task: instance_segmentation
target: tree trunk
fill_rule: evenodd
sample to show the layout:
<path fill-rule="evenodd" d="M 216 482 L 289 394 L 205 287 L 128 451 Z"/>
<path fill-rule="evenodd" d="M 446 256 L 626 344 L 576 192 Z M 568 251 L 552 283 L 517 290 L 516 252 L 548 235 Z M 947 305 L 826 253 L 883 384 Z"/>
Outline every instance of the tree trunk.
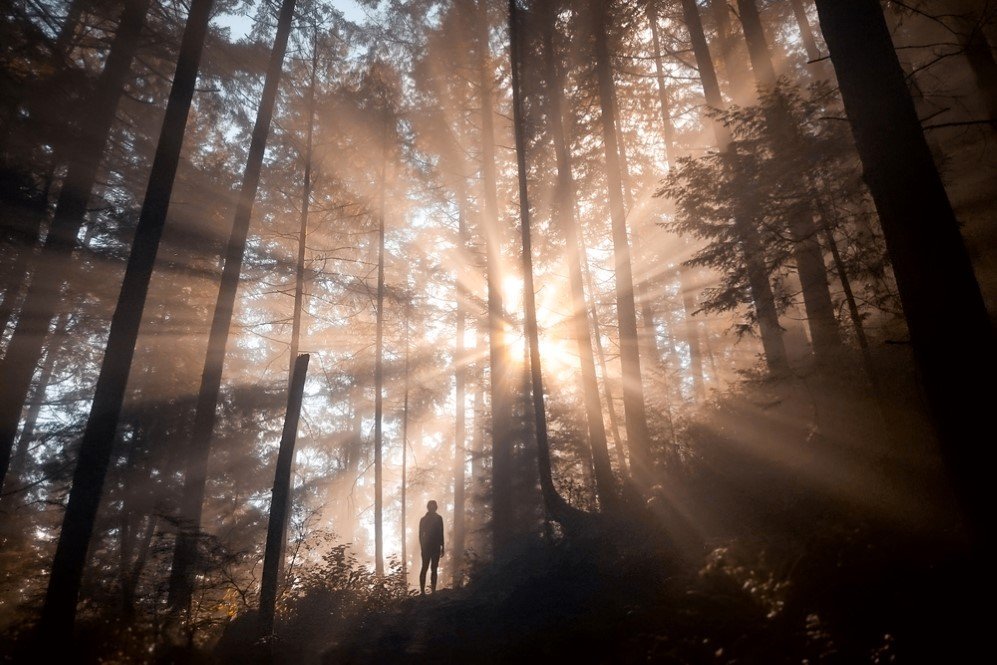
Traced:
<path fill-rule="evenodd" d="M 830 368 L 836 360 L 842 344 L 834 308 L 829 289 L 826 268 L 818 238 L 818 231 L 813 219 L 810 202 L 797 207 L 789 224 L 789 230 L 793 243 L 793 253 L 799 276 L 814 355 L 818 363 Z M 776 76 L 755 0 L 737 0 L 756 82 L 760 91 L 775 92 L 775 106 L 767 109 L 766 123 L 776 146 L 796 141 L 796 132 L 782 104 L 782 96 L 776 89 Z"/>
<path fill-rule="evenodd" d="M 989 431 L 993 392 L 979 388 L 990 384 L 995 368 L 993 331 L 957 222 L 927 144 L 877 0 L 857 0 L 847 3 L 817 0 L 820 23 L 831 57 L 864 172 L 881 221 L 924 390 L 942 446 L 942 454 L 967 517 L 969 529 L 981 553 L 988 551 L 993 522 L 990 512 L 990 465 L 983 460 L 986 446 L 980 447 L 980 433 Z"/>
<path fill-rule="evenodd" d="M 305 256 L 312 185 L 313 137 L 315 117 L 315 90 L 318 59 L 317 28 L 313 36 L 312 59 L 308 93 L 306 102 L 308 122 L 306 133 L 305 153 L 303 157 L 304 167 L 300 218 L 295 276 L 295 283 L 288 382 L 289 387 L 293 379 L 294 366 L 299 352 L 304 303 Z"/>
<path fill-rule="evenodd" d="M 601 328 L 595 301 L 596 288 L 589 267 L 584 242 L 579 232 L 578 249 L 581 264 L 591 298 L 588 311 L 592 321 L 592 331 L 594 344 L 599 364 L 599 370 L 603 378 L 603 390 L 609 416 L 612 437 L 621 476 L 625 476 L 629 473 L 620 432 L 620 425 L 609 381 L 609 377 L 605 354 L 602 342 Z M 578 227 L 577 210 L 573 221 Z"/>
<path fill-rule="evenodd" d="M 502 235 L 499 225 L 496 180 L 492 85 L 493 73 L 489 48 L 488 0 L 478 0 L 477 43 L 482 142 L 482 175 L 483 201 L 481 225 L 487 252 L 486 279 L 487 284 L 492 440 L 492 529 L 494 550 L 497 555 L 504 549 L 514 525 L 514 509 L 512 499 L 512 454 L 513 444 L 509 427 L 513 415 L 509 395 L 512 380 L 504 332 L 505 325 L 501 291 L 502 285 L 501 255 Z"/>
<path fill-rule="evenodd" d="M 630 251 L 624 206 L 618 145 L 615 124 L 613 83 L 607 32 L 609 4 L 594 0 L 590 5 L 594 16 L 596 72 L 598 78 L 602 133 L 605 154 L 615 262 L 615 276 L 623 384 L 625 419 L 632 474 L 639 484 L 646 487 L 651 483 L 652 461 L 646 415 L 638 344 L 637 321 Z"/>
<path fill-rule="evenodd" d="M 289 349 L 290 363 L 288 377 L 288 390 L 293 383 L 296 359 L 299 355 L 305 290 L 305 262 L 312 183 L 313 131 L 315 119 L 315 89 L 318 60 L 317 41 L 317 28 L 313 28 L 313 33 L 311 70 L 306 104 L 308 121 L 305 147 L 301 206 L 295 274 L 295 286 L 292 316 L 292 328 Z M 279 559 L 278 578 L 283 580 L 284 574 L 285 555 L 283 549 Z M 289 531 L 291 514 L 289 510 L 286 515 L 285 532 Z"/>
<path fill-rule="evenodd" d="M 543 47 L 543 64 L 548 87 L 546 98 L 548 126 L 555 150 L 557 165 L 557 188 L 554 199 L 556 219 L 564 234 L 572 305 L 571 309 L 572 325 L 578 348 L 589 438 L 598 496 L 603 504 L 610 506 L 618 493 L 609 455 L 600 399 L 585 296 L 579 246 L 580 240 L 574 213 L 576 208 L 575 189 L 571 168 L 571 158 L 563 122 L 564 113 L 561 72 L 557 68 L 553 37 L 555 29 L 556 13 L 549 10 L 546 14 L 542 33 Z"/>
<path fill-rule="evenodd" d="M 752 301 L 758 323 L 767 365 L 770 371 L 778 374 L 788 370 L 788 362 L 774 298 L 768 278 L 769 272 L 761 253 L 761 240 L 753 220 L 745 219 L 743 214 L 734 219 L 742 248 Z M 689 31 L 707 105 L 720 110 L 724 106 L 718 81 L 705 37 L 699 12 L 694 0 L 682 0 L 684 19 Z M 730 150 L 730 134 L 721 123 L 714 120 L 712 124 L 719 149 L 723 152 Z"/>
<path fill-rule="evenodd" d="M 713 19 L 717 27 L 717 39 L 729 95 L 737 104 L 748 104 L 753 97 L 750 87 L 751 75 L 743 59 L 734 53 L 734 44 L 735 36 L 731 29 L 730 22 L 730 16 L 731 8 L 726 0 L 709 0 L 710 10 Z M 687 15 L 689 10 L 686 0 L 682 0 L 683 10 Z M 696 10 L 697 20 L 700 24 L 700 32 L 702 32 L 701 21 L 698 8 Z M 693 0 L 693 7 L 697 6 Z"/>
<path fill-rule="evenodd" d="M 516 152 L 517 157 L 522 247 L 524 327 L 528 344 L 533 414 L 534 419 L 538 468 L 542 495 L 546 514 L 552 519 L 562 521 L 570 509 L 553 484 L 544 398 L 544 392 L 540 357 L 532 262 L 530 212 L 525 149 L 525 133 L 519 75 L 521 56 L 519 39 L 520 23 L 517 0 L 509 0 L 510 65 Z"/>
<path fill-rule="evenodd" d="M 410 383 L 410 303 L 406 303 L 405 316 L 405 331 L 404 390 L 402 422 L 402 461 L 400 495 L 401 557 L 401 567 L 402 577 L 405 581 L 407 590 L 408 578 L 407 520 L 407 483 L 408 461 L 408 434 Z"/>
<path fill-rule="evenodd" d="M 169 585 L 169 603 L 174 612 L 188 608 L 193 590 L 193 573 L 197 557 L 197 543 L 200 526 L 209 452 L 215 419 L 225 353 L 251 217 L 276 98 L 295 4 L 295 0 L 282 0 L 276 35 L 254 127 L 246 166 L 232 230 L 227 246 L 219 290 L 208 340 L 208 347 L 196 407 L 194 424 L 184 471 L 184 484 L 180 509 L 180 526 L 175 547 Z"/>
<path fill-rule="evenodd" d="M 34 263 L 43 269 L 35 270 L 25 297 L 0 370 L 4 378 L 0 385 L 0 491 L 9 466 L 11 451 L 34 371 L 40 359 L 49 326 L 61 302 L 59 296 L 66 273 L 56 267 L 68 266 L 70 257 L 77 244 L 76 238 L 82 225 L 98 168 L 113 126 L 116 110 L 138 46 L 150 0 L 127 0 L 107 60 L 85 111 L 79 146 L 72 153 L 53 219 L 40 254 Z M 25 273 L 11 277 L 22 281 Z"/>
<path fill-rule="evenodd" d="M 212 0 L 193 0 L 184 33 L 170 95 L 144 201 L 117 305 L 111 321 L 109 336 L 89 416 L 83 436 L 70 494 L 55 555 L 39 628 L 43 644 L 63 643 L 71 637 L 81 578 L 108 467 L 150 279 L 169 204 L 212 6 Z"/>
<path fill-rule="evenodd" d="M 465 298 L 463 283 L 463 272 L 458 268 L 455 281 L 456 296 L 456 337 L 454 354 L 455 368 L 455 417 L 454 440 L 454 492 L 453 537 L 451 543 L 453 577 L 453 588 L 459 588 L 462 577 L 461 567 L 465 544 L 465 511 L 466 413 L 467 355 L 464 344 L 464 339 L 466 327 Z M 458 193 L 458 241 L 462 249 L 467 247 L 467 233 L 465 225 L 467 202 L 462 179 Z"/>
<path fill-rule="evenodd" d="M 661 55 L 661 49 L 659 33 L 657 5 L 658 0 L 648 0 L 647 7 L 647 18 L 651 30 L 656 82 L 662 122 L 662 132 L 666 163 L 671 168 L 676 160 L 674 141 L 674 130 L 664 77 L 664 70 Z"/>
<path fill-rule="evenodd" d="M 291 479 L 295 443 L 302 404 L 304 387 L 309 359 L 309 355 L 304 354 L 297 357 L 290 389 L 281 440 L 279 448 L 270 508 L 261 582 L 260 605 L 261 638 L 269 640 L 273 635 L 278 583 L 278 573 L 286 536 L 287 515 L 291 509 L 290 501 Z"/>
<path fill-rule="evenodd" d="M 375 575 L 382 576 L 384 572 L 383 557 L 383 385 L 383 364 L 384 346 L 383 342 L 385 278 L 384 270 L 385 258 L 385 191 L 387 184 L 385 179 L 387 158 L 387 142 L 388 118 L 386 110 L 382 109 L 385 113 L 383 123 L 381 172 L 379 182 L 378 227 L 378 255 L 376 308 L 375 373 L 374 461 L 375 481 L 374 516 L 375 548 Z"/>
<path fill-rule="evenodd" d="M 802 0 L 790 0 L 791 7 L 799 28 L 802 41 L 808 58 L 811 63 L 817 62 L 822 57 L 809 22 L 809 19 Z"/>

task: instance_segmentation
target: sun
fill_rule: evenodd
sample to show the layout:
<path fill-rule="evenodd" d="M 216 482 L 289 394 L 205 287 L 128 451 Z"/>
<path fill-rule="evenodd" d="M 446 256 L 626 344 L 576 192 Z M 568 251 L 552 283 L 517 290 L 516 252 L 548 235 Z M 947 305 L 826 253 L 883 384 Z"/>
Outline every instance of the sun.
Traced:
<path fill-rule="evenodd" d="M 576 379 L 580 370 L 574 340 L 565 338 L 563 334 L 568 326 L 564 312 L 570 311 L 570 299 L 565 289 L 559 289 L 549 283 L 538 293 L 536 314 L 539 333 L 539 348 L 542 368 L 545 380 L 568 383 Z M 512 323 L 523 319 L 523 279 L 515 275 L 505 275 L 502 284 L 503 307 L 509 315 L 505 329 L 505 339 L 510 358 L 518 364 L 523 364 L 525 339 L 522 325 Z"/>

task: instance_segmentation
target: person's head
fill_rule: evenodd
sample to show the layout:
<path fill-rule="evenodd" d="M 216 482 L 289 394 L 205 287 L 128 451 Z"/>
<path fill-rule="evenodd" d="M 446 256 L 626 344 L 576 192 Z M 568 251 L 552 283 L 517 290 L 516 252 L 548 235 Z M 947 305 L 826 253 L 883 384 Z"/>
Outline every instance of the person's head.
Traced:
<path fill-rule="evenodd" d="M 427 504 L 427 508 L 428 512 L 432 513 L 436 513 L 438 509 L 438 503 L 434 500 L 430 500 Z"/>

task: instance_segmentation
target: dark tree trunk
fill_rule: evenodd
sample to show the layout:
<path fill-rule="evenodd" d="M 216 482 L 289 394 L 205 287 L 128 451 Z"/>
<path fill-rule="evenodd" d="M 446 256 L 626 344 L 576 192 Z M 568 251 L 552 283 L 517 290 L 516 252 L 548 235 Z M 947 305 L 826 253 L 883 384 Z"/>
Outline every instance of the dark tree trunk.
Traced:
<path fill-rule="evenodd" d="M 182 40 L 172 87 L 144 201 L 117 305 L 111 321 L 109 336 L 89 416 L 83 436 L 68 503 L 60 534 L 39 627 L 43 645 L 71 639 L 81 578 L 108 467 L 150 279 L 170 200 L 212 6 L 212 0 L 193 0 Z"/>
<path fill-rule="evenodd" d="M 504 549 L 514 525 L 514 510 L 512 498 L 512 454 L 513 444 L 510 428 L 512 413 L 510 398 L 512 375 L 505 341 L 502 296 L 501 257 L 502 233 L 499 225 L 496 180 L 492 85 L 493 73 L 489 48 L 488 0 L 478 0 L 477 44 L 482 143 L 481 157 L 483 197 L 481 227 L 487 251 L 486 275 L 489 340 L 490 386 L 492 437 L 492 529 L 494 550 L 497 555 Z"/>
<path fill-rule="evenodd" d="M 169 585 L 169 603 L 174 612 L 188 609 L 193 589 L 193 573 L 197 557 L 197 544 L 207 472 L 207 464 L 215 419 L 225 353 L 253 206 L 260 179 L 261 169 L 274 108 L 295 4 L 295 0 L 284 0 L 281 6 L 276 34 L 254 127 L 245 171 L 231 234 L 227 245 L 220 285 L 209 336 L 207 353 L 196 406 L 195 419 L 184 471 L 184 484 L 180 509 L 180 526 L 175 547 Z"/>
<path fill-rule="evenodd" d="M 273 633 L 280 565 L 286 536 L 287 515 L 292 508 L 290 500 L 291 478 L 295 444 L 303 397 L 303 392 L 310 355 L 304 354 L 297 357 L 289 393 L 281 440 L 279 448 L 270 508 L 261 582 L 260 607 L 261 636 L 266 639 L 272 638 Z"/>
<path fill-rule="evenodd" d="M 375 365 L 374 464 L 375 479 L 374 516 L 375 548 L 375 575 L 382 576 L 384 572 L 383 556 L 383 372 L 384 342 L 383 344 L 385 277 L 384 267 L 385 261 L 385 191 L 387 186 L 386 179 L 388 118 L 386 109 L 382 109 L 384 116 L 382 128 L 382 150 L 379 183 L 378 224 L 378 246 L 375 347 Z"/>
<path fill-rule="evenodd" d="M 304 167 L 295 277 L 294 301 L 293 306 L 288 385 L 293 381 L 294 366 L 299 353 L 304 303 L 305 259 L 312 186 L 313 132 L 315 120 L 315 90 L 318 59 L 317 28 L 313 38 L 311 70 L 306 104 L 308 121 L 306 133 L 305 151 L 303 157 Z"/>
<path fill-rule="evenodd" d="M 829 0 L 816 0 L 821 27 L 828 46 L 869 189 L 879 213 L 924 390 L 942 446 L 942 453 L 981 553 L 987 551 L 992 530 L 990 465 L 985 462 L 979 435 L 991 429 L 992 391 L 980 388 L 991 383 L 995 368 L 993 331 L 958 224 L 926 142 L 878 1 L 860 0 L 845 3 Z"/>
<path fill-rule="evenodd" d="M 530 383 L 535 430 L 537 459 L 541 490 L 546 513 L 552 520 L 564 520 L 570 508 L 557 491 L 553 483 L 544 398 L 544 393 L 539 346 L 532 261 L 530 215 L 525 148 L 525 133 L 521 93 L 519 83 L 521 55 L 519 39 L 520 23 L 517 0 L 509 0 L 510 66 L 516 151 L 517 161 L 521 226 L 522 248 L 524 326 L 529 349 Z"/>
<path fill-rule="evenodd" d="M 810 25 L 808 16 L 802 0 L 790 0 L 791 7 L 799 28 L 802 41 L 809 61 L 814 62 L 818 61 L 821 57 L 820 51 Z"/>
<path fill-rule="evenodd" d="M 810 205 L 806 203 L 793 212 L 789 230 L 793 243 L 793 255 L 797 266 L 814 354 L 817 361 L 827 367 L 833 365 L 841 348 L 841 337 L 828 284 L 826 268 L 818 238 L 818 230 L 814 222 Z M 760 91 L 771 92 L 775 90 L 776 76 L 755 0 L 737 0 L 756 83 Z M 796 141 L 796 132 L 782 104 L 782 96 L 776 91 L 775 106 L 768 108 L 766 124 L 777 146 Z M 801 179 L 805 179 L 805 174 L 800 174 Z"/>
<path fill-rule="evenodd" d="M 674 131 L 664 74 L 664 70 L 661 55 L 661 50 L 658 21 L 657 0 L 648 0 L 647 7 L 647 18 L 651 30 L 656 82 L 662 122 L 662 132 L 666 162 L 669 166 L 673 166 L 676 159 L 674 141 Z"/>
<path fill-rule="evenodd" d="M 466 327 L 465 296 L 462 272 L 459 268 L 456 277 L 456 337 L 454 354 L 455 370 L 455 406 L 454 451 L 454 495 L 453 536 L 451 545 L 453 576 L 453 587 L 459 587 L 462 577 L 461 567 L 465 545 L 465 494 L 466 436 L 466 410 L 467 356 L 464 341 Z M 461 248 L 467 248 L 467 233 L 465 223 L 467 202 L 462 179 L 458 193 L 458 240 Z"/>
<path fill-rule="evenodd" d="M 730 20 L 731 8 L 727 0 L 709 0 L 710 12 L 717 29 L 717 40 L 729 94 L 735 103 L 744 104 L 750 103 L 751 96 L 751 75 L 745 62 L 735 54 L 734 43 L 735 35 L 731 29 Z M 686 0 L 682 0 L 683 10 L 687 14 L 689 10 Z M 701 22 L 699 18 L 697 9 L 697 20 Z"/>
<path fill-rule="evenodd" d="M 405 312 L 405 334 L 404 389 L 402 421 L 402 463 L 400 488 L 401 564 L 401 572 L 407 588 L 408 578 L 407 521 L 407 483 L 408 461 L 408 435 L 409 413 L 410 381 L 410 315 L 411 305 L 407 302 Z"/>
<path fill-rule="evenodd" d="M 40 359 L 49 326 L 59 306 L 61 286 L 66 274 L 56 267 L 68 266 L 70 256 L 77 245 L 76 238 L 82 225 L 100 161 L 111 132 L 117 107 L 137 49 L 150 0 L 127 0 L 106 62 L 85 112 L 77 149 L 73 151 L 46 240 L 35 263 L 44 269 L 35 270 L 2 364 L 3 380 L 0 384 L 0 491 L 9 466 L 11 450 L 35 369 Z M 23 280 L 24 272 L 12 279 Z"/>
<path fill-rule="evenodd" d="M 557 165 L 557 190 L 555 196 L 555 214 L 566 241 L 566 253 L 571 300 L 572 326 L 578 348 L 589 438 L 598 494 L 603 504 L 611 505 L 617 494 L 616 480 L 613 475 L 600 399 L 586 303 L 579 247 L 580 239 L 575 220 L 575 187 L 571 170 L 571 158 L 563 122 L 564 114 L 561 74 L 557 66 L 553 38 L 556 16 L 555 11 L 547 10 L 542 31 L 543 49 L 543 65 L 548 86 L 546 98 L 548 126 L 555 150 Z"/>
<path fill-rule="evenodd" d="M 788 369 L 788 362 L 774 298 L 768 278 L 768 270 L 761 253 L 761 240 L 752 220 L 745 219 L 742 215 L 734 219 L 744 256 L 745 266 L 768 369 L 774 373 L 782 373 Z M 694 0 L 682 0 L 684 19 L 689 31 L 706 101 L 709 106 L 719 109 L 724 107 L 718 81 L 705 37 L 698 9 Z M 719 122 L 712 122 L 719 149 L 724 152 L 730 149 L 730 135 Z"/>
<path fill-rule="evenodd" d="M 653 461 L 651 457 L 650 438 L 647 426 L 638 341 L 634 286 L 621 178 L 621 170 L 613 104 L 614 87 L 607 32 L 609 3 L 595 1 L 590 4 L 594 22 L 596 70 L 598 81 L 602 132 L 607 170 L 608 191 L 615 261 L 615 276 L 623 384 L 624 407 L 628 446 L 630 450 L 631 470 L 639 484 L 647 486 L 650 482 Z"/>
<path fill-rule="evenodd" d="M 591 298 L 589 305 L 589 315 L 592 321 L 592 337 L 599 365 L 599 370 L 603 378 L 603 394 L 607 404 L 607 409 L 609 416 L 611 433 L 621 476 L 625 476 L 629 473 L 620 432 L 620 425 L 609 381 L 609 377 L 604 348 L 602 342 L 601 328 L 595 300 L 596 289 L 589 267 L 584 243 L 580 233 L 578 236 L 578 250 L 582 269 Z M 577 214 L 573 220 L 577 228 L 578 222 Z"/>

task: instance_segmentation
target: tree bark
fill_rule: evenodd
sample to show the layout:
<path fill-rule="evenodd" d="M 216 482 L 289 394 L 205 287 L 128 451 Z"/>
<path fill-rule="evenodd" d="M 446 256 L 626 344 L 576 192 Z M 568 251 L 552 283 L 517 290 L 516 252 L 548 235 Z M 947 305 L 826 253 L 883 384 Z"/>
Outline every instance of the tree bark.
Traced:
<path fill-rule="evenodd" d="M 788 362 L 774 298 L 768 278 L 769 272 L 761 253 L 761 240 L 753 221 L 739 215 L 734 221 L 742 248 L 749 287 L 758 323 L 767 365 L 770 371 L 777 374 L 788 370 Z M 700 16 L 695 0 L 682 0 L 684 19 L 689 31 L 707 105 L 720 110 L 724 106 L 718 81 L 703 30 Z M 730 151 L 730 134 L 720 122 L 712 121 L 718 147 L 722 153 Z"/>
<path fill-rule="evenodd" d="M 379 182 L 378 227 L 378 257 L 376 302 L 375 367 L 374 461 L 375 481 L 374 514 L 375 549 L 375 575 L 382 576 L 384 572 L 383 555 L 383 387 L 384 324 L 385 264 L 385 204 L 388 118 L 386 109 L 381 109 L 384 114 L 382 132 L 382 158 Z"/>
<path fill-rule="evenodd" d="M 459 588 L 462 577 L 461 567 L 465 544 L 465 508 L 466 418 L 467 355 L 464 343 L 466 327 L 465 298 L 463 282 L 463 272 L 458 268 L 455 281 L 456 299 L 456 335 L 454 355 L 455 367 L 455 412 L 454 435 L 454 495 L 453 536 L 451 545 L 454 588 Z M 467 247 L 467 234 L 465 222 L 467 204 L 463 178 L 459 184 L 458 199 L 458 241 L 462 249 Z"/>
<path fill-rule="evenodd" d="M 119 101 L 138 47 L 150 0 L 127 0 L 107 60 L 85 111 L 77 149 L 72 152 L 53 218 L 42 249 L 34 264 L 42 268 L 34 271 L 0 369 L 4 378 L 0 385 L 0 491 L 9 466 L 11 450 L 15 439 L 20 418 L 51 322 L 61 301 L 60 292 L 66 273 L 55 267 L 68 266 L 70 257 L 77 245 L 76 239 L 84 219 L 102 155 L 109 139 Z M 26 272 L 11 278 L 22 281 Z"/>
<path fill-rule="evenodd" d="M 261 582 L 260 607 L 261 637 L 270 641 L 273 635 L 280 563 L 286 536 L 287 515 L 292 507 L 290 503 L 291 477 L 297 431 L 303 399 L 303 393 L 309 359 L 308 353 L 297 357 L 292 379 L 278 455 L 270 508 Z"/>
<path fill-rule="evenodd" d="M 634 297 L 634 286 L 621 178 L 621 170 L 613 104 L 614 94 L 607 30 L 609 3 L 599 1 L 590 3 L 594 24 L 596 71 L 598 81 L 601 122 L 605 156 L 615 262 L 615 276 L 623 384 L 623 391 L 627 441 L 630 452 L 631 470 L 635 480 L 642 486 L 649 487 L 653 463 L 650 448 L 650 437 L 647 425 L 638 341 L 636 308 Z"/>
<path fill-rule="evenodd" d="M 831 367 L 838 357 L 842 344 L 837 320 L 829 289 L 826 270 L 810 203 L 806 202 L 794 211 L 788 229 L 793 242 L 792 251 L 797 267 L 815 359 L 826 367 Z M 782 105 L 782 95 L 776 88 L 776 76 L 755 0 L 738 0 L 743 28 L 758 89 L 763 92 L 774 93 L 774 105 L 767 106 L 766 122 L 777 151 L 782 144 L 797 142 L 796 131 Z"/>
<path fill-rule="evenodd" d="M 821 54 L 811 28 L 805 7 L 802 0 L 790 0 L 791 7 L 799 28 L 802 41 L 809 61 L 814 62 L 820 60 Z"/>
<path fill-rule="evenodd" d="M 561 73 L 557 67 L 553 36 L 556 26 L 556 13 L 551 8 L 546 13 L 542 32 L 543 65 L 548 86 L 547 95 L 547 124 L 555 149 L 557 168 L 557 188 L 554 199 L 556 218 L 564 236 L 572 305 L 571 310 L 572 326 L 578 349 L 589 438 L 598 496 L 603 504 L 611 506 L 618 493 L 608 450 L 606 431 L 602 412 L 585 296 L 579 245 L 580 239 L 575 220 L 575 188 L 571 167 L 571 158 L 563 122 L 564 114 Z"/>
<path fill-rule="evenodd" d="M 260 179 L 261 169 L 277 94 L 295 4 L 295 0 L 282 0 L 277 30 L 255 123 L 232 231 L 227 245 L 220 285 L 208 341 L 208 347 L 196 407 L 194 424 L 184 471 L 184 483 L 179 516 L 181 528 L 177 536 L 169 585 L 169 604 L 174 612 L 188 608 L 193 590 L 193 573 L 197 558 L 197 541 L 201 523 L 202 506 L 207 474 L 207 464 L 215 419 L 225 353 L 253 206 Z"/>
<path fill-rule="evenodd" d="M 213 0 L 193 0 L 183 36 L 176 70 L 144 201 L 116 309 L 113 315 L 107 344 L 73 479 L 72 487 L 60 534 L 39 627 L 42 645 L 51 645 L 71 638 L 81 578 L 108 467 L 150 279 L 170 200 L 212 6 Z"/>
<path fill-rule="evenodd" d="M 570 509 L 553 484 L 544 398 L 544 391 L 540 356 L 533 275 L 531 241 L 531 229 L 525 148 L 525 132 L 519 76 L 521 58 L 519 33 L 521 28 L 517 4 L 518 0 L 509 0 L 510 65 L 516 152 L 517 157 L 522 249 L 524 327 L 529 348 L 530 382 L 535 431 L 538 468 L 542 495 L 546 513 L 551 519 L 563 521 Z"/>
<path fill-rule="evenodd" d="M 504 332 L 505 324 L 501 290 L 502 286 L 501 248 L 503 235 L 499 225 L 496 180 L 492 84 L 493 75 L 489 45 L 489 33 L 488 0 L 477 0 L 477 45 L 482 143 L 482 175 L 483 201 L 481 225 L 487 251 L 486 270 L 489 343 L 490 386 L 492 437 L 492 525 L 493 549 L 499 555 L 507 544 L 514 525 L 514 508 L 512 498 L 512 441 L 510 427 L 512 412 L 509 394 L 512 378 Z"/>
<path fill-rule="evenodd" d="M 990 384 L 995 370 L 993 330 L 957 221 L 926 142 L 879 4 L 876 0 L 857 0 L 847 3 L 817 0 L 817 9 L 863 168 L 864 174 L 878 212 L 896 278 L 916 362 L 949 472 L 980 554 L 989 551 L 993 525 L 990 509 L 991 473 L 978 437 L 990 429 L 989 414 L 993 407 L 991 391 L 979 388 Z"/>

